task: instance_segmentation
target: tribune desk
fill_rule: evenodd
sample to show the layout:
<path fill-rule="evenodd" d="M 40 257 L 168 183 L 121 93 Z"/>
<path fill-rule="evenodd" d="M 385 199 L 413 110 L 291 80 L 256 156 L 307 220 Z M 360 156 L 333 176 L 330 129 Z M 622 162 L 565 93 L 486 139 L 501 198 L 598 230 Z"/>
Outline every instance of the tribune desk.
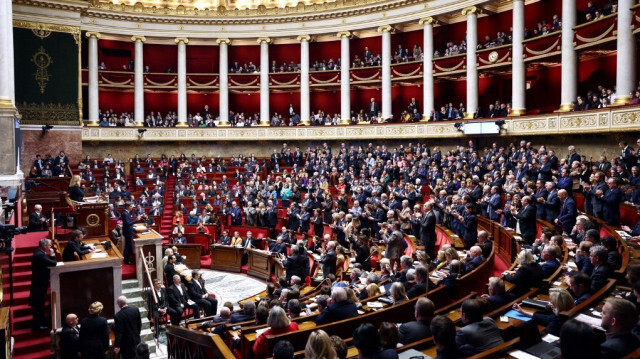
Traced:
<path fill-rule="evenodd" d="M 79 261 L 59 263 L 57 267 L 52 267 L 50 271 L 52 302 L 52 312 L 56 314 L 53 318 L 55 329 L 63 326 L 65 316 L 69 313 L 76 313 L 80 318 L 85 317 L 90 304 L 97 300 L 104 304 L 103 316 L 108 319 L 112 319 L 116 311 L 117 299 L 121 294 L 122 288 L 122 255 L 115 245 L 106 237 L 84 240 L 85 244 L 94 245 L 98 251 L 86 254 Z M 111 244 L 111 248 L 107 249 L 100 242 L 106 241 Z M 65 243 L 60 243 L 60 251 L 64 250 Z"/>
<path fill-rule="evenodd" d="M 269 252 L 262 250 L 250 248 L 247 249 L 248 259 L 248 267 L 247 274 L 253 276 L 266 280 L 271 277 L 272 269 L 274 265 L 275 260 Z"/>
<path fill-rule="evenodd" d="M 231 272 L 242 272 L 242 259 L 244 251 L 244 248 L 217 244 L 211 244 L 211 270 L 219 270 Z"/>
<path fill-rule="evenodd" d="M 154 230 L 152 229 L 148 229 L 143 225 L 137 224 L 135 236 L 133 240 L 136 262 L 136 277 L 140 285 L 144 287 L 151 287 L 152 285 L 148 281 L 145 274 L 140 251 L 142 248 L 142 252 L 148 264 L 152 279 L 158 279 L 162 282 L 164 277 L 162 260 L 163 256 L 162 247 L 163 236 Z"/>

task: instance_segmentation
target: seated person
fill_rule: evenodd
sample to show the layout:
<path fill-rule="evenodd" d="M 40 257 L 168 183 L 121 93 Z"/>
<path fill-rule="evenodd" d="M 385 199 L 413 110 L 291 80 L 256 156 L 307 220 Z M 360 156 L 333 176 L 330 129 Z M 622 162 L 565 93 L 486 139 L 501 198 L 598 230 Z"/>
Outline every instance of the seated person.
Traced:
<path fill-rule="evenodd" d="M 464 273 L 469 272 L 476 268 L 481 264 L 482 264 L 484 260 L 481 246 L 472 246 L 468 252 L 467 256 L 464 260 Z"/>
<path fill-rule="evenodd" d="M 447 291 L 450 296 L 455 296 L 457 291 L 458 285 L 458 279 L 463 275 L 464 271 L 464 267 L 461 261 L 457 260 L 452 260 L 449 269 L 449 274 L 445 277 L 438 281 L 438 285 L 443 285 L 447 287 Z"/>
<path fill-rule="evenodd" d="M 186 256 L 182 256 L 178 251 L 178 249 L 176 246 L 172 246 L 173 254 L 176 258 L 176 264 L 185 264 L 186 262 Z"/>
<path fill-rule="evenodd" d="M 488 290 L 488 294 L 483 294 L 481 297 L 489 302 L 493 310 L 501 307 L 514 300 L 516 298 L 513 294 L 505 292 L 505 283 L 500 277 L 496 277 L 489 278 Z"/>
<path fill-rule="evenodd" d="M 181 282 L 180 275 L 176 274 L 173 277 L 173 285 L 168 290 L 169 307 L 173 309 L 176 313 L 175 318 L 172 318 L 172 324 L 179 325 L 179 321 L 182 317 L 186 309 L 192 309 L 194 318 L 197 319 L 201 317 L 197 306 L 190 298 L 185 287 Z M 177 323 L 173 320 L 177 320 Z"/>
<path fill-rule="evenodd" d="M 354 317 L 358 315 L 357 309 L 355 303 L 347 299 L 347 293 L 345 289 L 346 288 L 336 287 L 331 289 L 331 296 L 327 307 L 320 313 L 316 319 L 316 325 L 320 325 Z"/>
<path fill-rule="evenodd" d="M 558 261 L 559 247 L 553 244 L 550 244 L 544 248 L 541 255 L 542 261 L 541 267 L 543 272 L 543 278 L 548 278 L 552 276 L 560 266 L 560 262 Z"/>
<path fill-rule="evenodd" d="M 597 245 L 590 248 L 590 256 L 591 264 L 595 267 L 590 277 L 591 281 L 591 292 L 595 293 L 599 290 L 606 285 L 613 271 L 608 263 L 608 250 L 603 246 Z"/>
<path fill-rule="evenodd" d="M 558 336 L 560 335 L 560 328 L 568 318 L 568 317 L 559 313 L 569 310 L 574 307 L 573 299 L 568 291 L 562 289 L 552 288 L 550 290 L 550 307 L 551 313 L 538 312 L 532 313 L 525 311 L 523 311 L 519 304 L 515 303 L 513 309 L 526 316 L 533 317 L 533 321 L 538 325 L 546 327 L 546 333 Z"/>
<path fill-rule="evenodd" d="M 173 238 L 173 244 L 185 244 L 187 243 L 187 239 L 186 238 L 182 232 L 178 232 Z"/>
<path fill-rule="evenodd" d="M 214 316 L 211 320 L 203 322 L 198 328 L 207 329 L 211 328 L 210 331 L 215 334 L 221 335 L 226 333 L 226 327 L 227 329 L 226 323 L 230 321 L 231 315 L 231 311 L 228 307 L 224 306 L 220 309 L 220 313 L 218 316 Z"/>
<path fill-rule="evenodd" d="M 224 245 L 231 245 L 231 238 L 228 234 L 228 230 L 224 230 L 219 240 L 219 244 Z"/>
<path fill-rule="evenodd" d="M 606 332 L 606 341 L 600 345 L 602 358 L 618 358 L 623 357 L 640 347 L 640 339 L 631 332 L 638 321 L 638 312 L 636 306 L 628 300 L 617 298 L 609 298 L 602 309 L 602 317 L 601 326 Z"/>
<path fill-rule="evenodd" d="M 190 297 L 199 307 L 203 308 L 205 312 L 205 316 L 211 316 L 217 314 L 217 307 L 218 303 L 217 299 L 210 297 L 200 273 L 198 270 L 192 270 L 192 278 L 190 282 L 188 282 L 188 292 Z"/>
<path fill-rule="evenodd" d="M 229 322 L 234 323 L 243 322 L 253 320 L 255 319 L 256 311 L 256 304 L 252 301 L 246 301 L 243 306 L 242 312 L 237 312 L 233 313 Z"/>
<path fill-rule="evenodd" d="M 164 272 L 167 279 L 169 278 L 173 278 L 173 276 L 178 274 L 178 273 L 175 268 L 176 261 L 176 257 L 173 253 L 173 251 L 171 251 L 167 256 L 167 263 L 164 268 Z"/>
<path fill-rule="evenodd" d="M 455 326 L 452 320 L 446 316 L 438 315 L 431 320 L 430 329 L 431 333 L 433 333 L 433 339 L 438 354 L 437 358 L 450 359 L 462 358 L 462 356 L 459 352 L 456 340 L 457 336 Z"/>
<path fill-rule="evenodd" d="M 275 242 L 271 243 L 269 246 L 269 251 L 272 253 L 282 254 L 286 254 L 286 245 L 283 240 L 281 236 L 278 236 Z"/>
<path fill-rule="evenodd" d="M 492 318 L 483 318 L 483 306 L 480 299 L 466 299 L 461 306 L 461 320 L 464 326 L 457 330 L 455 341 L 461 351 L 467 355 L 473 355 L 487 350 L 503 343 L 503 338 L 501 337 L 500 330 Z"/>
<path fill-rule="evenodd" d="M 62 258 L 63 262 L 76 261 L 82 259 L 82 256 L 91 252 L 92 248 L 81 243 L 83 236 L 82 231 L 78 230 L 74 230 L 71 234 L 69 241 L 67 242 L 63 251 Z"/>
<path fill-rule="evenodd" d="M 428 278 L 428 269 L 422 266 L 417 266 L 415 269 L 415 284 L 407 292 L 407 296 L 411 299 L 423 294 L 426 294 L 428 289 L 432 288 L 432 284 Z"/>
<path fill-rule="evenodd" d="M 47 230 L 47 226 L 49 222 L 49 220 L 46 216 L 42 214 L 42 207 L 39 203 L 34 206 L 34 212 L 30 214 L 29 219 L 28 231 L 42 231 Z"/>
<path fill-rule="evenodd" d="M 568 283 L 570 289 L 573 294 L 574 298 L 574 305 L 578 305 L 588 299 L 591 295 L 591 282 L 590 278 L 587 274 L 578 271 L 574 271 L 568 275 Z"/>
<path fill-rule="evenodd" d="M 231 239 L 231 246 L 242 246 L 243 240 L 238 231 L 235 231 L 232 238 Z"/>
<path fill-rule="evenodd" d="M 520 296 L 526 293 L 533 287 L 538 287 L 542 284 L 543 278 L 543 272 L 541 266 L 535 261 L 531 251 L 524 249 L 518 254 L 516 261 L 518 265 L 518 269 L 515 271 L 505 271 L 503 274 L 503 279 L 512 283 L 516 285 L 515 286 L 512 291 L 516 296 Z"/>
<path fill-rule="evenodd" d="M 359 357 L 364 359 L 368 358 L 389 359 L 398 358 L 398 355 L 394 349 L 383 349 L 381 343 L 380 335 L 374 325 L 370 323 L 362 323 L 355 331 L 353 335 L 353 340 L 354 346 L 358 349 Z"/>
<path fill-rule="evenodd" d="M 590 260 L 590 249 L 593 245 L 593 243 L 589 241 L 585 240 L 579 243 L 578 248 L 575 253 L 575 263 L 579 271 L 583 272 L 588 276 L 592 275 L 593 270 L 593 266 Z"/>
<path fill-rule="evenodd" d="M 153 279 L 153 288 L 149 292 L 149 299 L 151 315 L 156 324 L 159 320 L 160 316 L 168 314 L 172 323 L 179 323 L 180 319 L 176 311 L 172 308 L 168 306 L 168 295 L 166 289 L 162 285 L 161 281 L 157 279 Z M 155 291 L 155 297 L 158 302 L 154 301 L 152 291 Z"/>
<path fill-rule="evenodd" d="M 392 300 L 394 305 L 404 303 L 402 302 L 408 301 L 408 299 L 404 285 L 400 282 L 393 282 L 389 289 L 390 296 Z"/>
<path fill-rule="evenodd" d="M 267 321 L 268 329 L 261 333 L 256 339 L 252 347 L 254 358 L 265 358 L 269 357 L 268 350 L 267 336 L 272 335 L 276 335 L 290 332 L 298 330 L 298 324 L 295 322 L 291 322 L 284 309 L 279 306 L 274 306 L 269 312 Z"/>
<path fill-rule="evenodd" d="M 400 334 L 400 343 L 405 345 L 432 336 L 430 325 L 434 315 L 435 307 L 432 301 L 425 297 L 423 297 L 418 299 L 415 305 L 415 321 L 407 322 L 401 325 L 399 330 Z"/>
<path fill-rule="evenodd" d="M 612 269 L 615 270 L 619 269 L 622 265 L 622 255 L 618 251 L 617 244 L 617 240 L 611 236 L 607 236 L 602 239 L 602 244 L 608 251 L 608 255 L 607 262 Z"/>

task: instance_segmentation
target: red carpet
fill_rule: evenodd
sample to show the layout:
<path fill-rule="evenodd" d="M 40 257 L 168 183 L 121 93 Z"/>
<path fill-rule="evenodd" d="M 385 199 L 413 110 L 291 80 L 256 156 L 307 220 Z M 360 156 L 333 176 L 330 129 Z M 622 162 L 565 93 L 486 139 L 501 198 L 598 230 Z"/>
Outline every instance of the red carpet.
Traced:
<path fill-rule="evenodd" d="M 494 255 L 494 267 L 493 276 L 500 277 L 501 277 L 503 272 L 509 269 L 509 267 L 498 255 Z"/>

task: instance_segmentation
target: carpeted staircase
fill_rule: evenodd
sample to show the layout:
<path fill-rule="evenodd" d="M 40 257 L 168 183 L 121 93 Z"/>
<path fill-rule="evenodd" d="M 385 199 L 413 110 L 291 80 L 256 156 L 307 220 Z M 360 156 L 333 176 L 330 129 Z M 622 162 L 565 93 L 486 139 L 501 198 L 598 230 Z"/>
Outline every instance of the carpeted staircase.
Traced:
<path fill-rule="evenodd" d="M 172 221 L 174 212 L 173 199 L 174 192 L 175 188 L 176 178 L 175 176 L 169 175 L 165 187 L 164 204 L 164 208 L 159 226 L 159 230 L 160 234 L 164 237 L 164 242 L 168 244 L 168 239 L 173 229 Z"/>

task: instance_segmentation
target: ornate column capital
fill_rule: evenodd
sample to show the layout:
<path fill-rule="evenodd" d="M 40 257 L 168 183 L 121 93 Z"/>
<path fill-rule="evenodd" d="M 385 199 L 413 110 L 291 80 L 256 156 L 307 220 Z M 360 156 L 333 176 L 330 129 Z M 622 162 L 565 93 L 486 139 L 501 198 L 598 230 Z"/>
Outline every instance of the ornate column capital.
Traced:
<path fill-rule="evenodd" d="M 146 41 L 146 37 L 142 36 L 132 36 L 131 39 L 131 41 L 135 42 L 139 41 L 144 43 Z"/>
<path fill-rule="evenodd" d="M 266 43 L 268 44 L 272 43 L 272 39 L 268 37 L 258 37 L 257 40 L 258 44 Z"/>
<path fill-rule="evenodd" d="M 480 9 L 478 7 L 474 6 L 470 6 L 465 8 L 461 11 L 462 15 L 476 14 L 476 15 L 481 13 Z"/>
<path fill-rule="evenodd" d="M 377 32 L 381 32 L 379 33 L 386 32 L 394 32 L 395 30 L 395 28 L 390 25 L 382 25 L 377 28 Z"/>
<path fill-rule="evenodd" d="M 437 25 L 438 23 L 438 22 L 435 18 L 430 16 L 431 17 L 422 18 L 419 20 L 419 24 L 422 25 L 428 24 L 433 25 Z"/>
<path fill-rule="evenodd" d="M 346 37 L 350 39 L 354 36 L 352 32 L 348 31 L 341 31 L 337 33 L 337 37 L 340 38 Z"/>
<path fill-rule="evenodd" d="M 310 35 L 306 34 L 296 37 L 299 42 L 305 41 L 310 42 L 312 41 L 312 37 Z"/>
<path fill-rule="evenodd" d="M 219 45 L 224 43 L 225 44 L 229 45 L 231 42 L 231 40 L 227 38 L 220 38 L 216 40 L 216 43 Z"/>
<path fill-rule="evenodd" d="M 99 39 L 101 38 L 101 34 L 98 32 L 86 32 L 85 35 L 88 38 L 94 38 Z"/>
<path fill-rule="evenodd" d="M 181 38 L 175 38 L 174 40 L 176 44 L 185 43 L 183 44 L 188 44 L 189 40 L 188 38 L 184 38 L 180 37 Z"/>

